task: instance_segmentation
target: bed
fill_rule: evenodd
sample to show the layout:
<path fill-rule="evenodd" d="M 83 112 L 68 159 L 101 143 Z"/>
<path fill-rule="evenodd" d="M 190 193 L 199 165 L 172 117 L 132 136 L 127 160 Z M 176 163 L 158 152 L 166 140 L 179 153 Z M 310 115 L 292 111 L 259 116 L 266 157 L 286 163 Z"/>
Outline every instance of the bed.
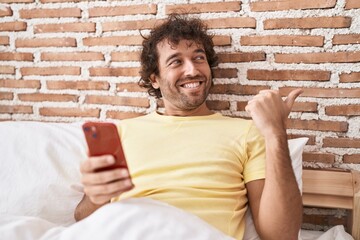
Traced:
<path fill-rule="evenodd" d="M 80 123 L 48 123 L 33 121 L 5 121 L 0 123 L 0 152 L 1 156 L 0 169 L 0 239 L 23 240 L 41 239 L 45 240 L 96 239 L 125 239 L 130 240 L 145 239 L 172 239 L 213 240 L 232 239 L 196 217 L 172 206 L 149 199 L 142 198 L 136 199 L 129 199 L 119 203 L 109 204 L 101 208 L 85 220 L 75 223 L 73 216 L 74 209 L 83 195 L 80 182 L 79 165 L 80 161 L 85 159 L 87 150 Z M 304 206 L 321 206 L 352 209 L 353 217 L 349 229 L 355 240 L 359 240 L 359 173 L 354 171 L 314 170 L 306 169 L 302 171 L 302 152 L 307 139 L 301 138 L 289 140 L 290 152 L 294 169 L 300 189 L 303 189 Z M 343 226 L 339 225 L 325 232 L 301 230 L 298 239 L 309 240 L 353 239 L 350 234 L 346 233 Z M 246 215 L 246 231 L 244 239 L 249 240 L 259 239 L 253 226 L 250 213 Z"/>
<path fill-rule="evenodd" d="M 351 217 L 348 221 L 347 228 L 355 240 L 360 240 L 360 172 L 353 170 L 348 170 L 331 168 L 329 169 L 304 169 L 302 174 L 303 186 L 303 205 L 312 207 L 335 208 L 351 210 Z"/>

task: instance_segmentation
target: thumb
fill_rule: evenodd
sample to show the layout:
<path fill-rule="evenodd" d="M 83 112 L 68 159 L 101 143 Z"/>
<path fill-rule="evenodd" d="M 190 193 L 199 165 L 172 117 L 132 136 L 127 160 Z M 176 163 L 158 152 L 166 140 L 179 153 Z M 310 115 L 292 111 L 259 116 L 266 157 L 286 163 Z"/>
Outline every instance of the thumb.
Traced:
<path fill-rule="evenodd" d="M 291 109 L 296 99 L 299 95 L 303 93 L 303 90 L 301 89 L 296 89 L 292 91 L 291 91 L 287 97 L 285 101 L 285 103 L 289 109 Z"/>

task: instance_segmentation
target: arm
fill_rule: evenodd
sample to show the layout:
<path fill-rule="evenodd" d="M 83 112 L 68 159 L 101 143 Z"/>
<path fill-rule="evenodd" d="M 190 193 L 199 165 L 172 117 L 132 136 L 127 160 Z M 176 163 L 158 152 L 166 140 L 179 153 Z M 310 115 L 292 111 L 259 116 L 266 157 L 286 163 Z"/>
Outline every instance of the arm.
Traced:
<path fill-rule="evenodd" d="M 250 207 L 253 215 L 255 226 L 262 240 L 263 239 L 297 239 L 302 219 L 302 202 L 301 195 L 296 182 L 295 176 L 292 169 L 287 142 L 287 138 L 285 124 L 287 117 L 296 98 L 301 92 L 301 90 L 296 90 L 290 93 L 287 99 L 283 102 L 277 91 L 267 90 L 261 92 L 250 101 L 246 109 L 252 117 L 255 124 L 259 129 L 265 139 L 266 149 L 266 176 L 265 180 L 258 180 L 247 183 L 246 188 L 247 186 Z"/>
<path fill-rule="evenodd" d="M 114 157 L 110 155 L 103 155 L 105 156 L 90 157 L 80 165 L 80 171 L 82 175 L 82 182 L 84 186 L 84 190 L 85 194 L 80 202 L 77 206 L 74 213 L 75 220 L 79 221 L 93 213 L 96 210 L 102 206 L 110 202 L 111 198 L 117 196 L 126 191 L 130 190 L 133 186 L 129 177 L 129 172 L 125 169 L 117 169 L 105 171 L 100 171 L 96 172 L 97 169 L 109 166 L 115 163 Z"/>

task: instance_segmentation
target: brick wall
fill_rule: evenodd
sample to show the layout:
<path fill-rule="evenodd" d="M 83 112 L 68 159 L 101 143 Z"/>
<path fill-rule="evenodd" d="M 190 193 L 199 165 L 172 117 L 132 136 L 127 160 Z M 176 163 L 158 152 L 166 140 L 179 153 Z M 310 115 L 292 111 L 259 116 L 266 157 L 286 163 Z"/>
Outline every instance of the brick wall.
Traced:
<path fill-rule="evenodd" d="M 162 106 L 160 102 L 148 97 L 146 92 L 137 86 L 139 66 L 138 55 L 142 39 L 139 30 L 146 35 L 151 27 L 158 23 L 170 13 L 181 9 L 204 19 L 215 36 L 214 40 L 220 59 L 220 65 L 215 71 L 215 84 L 208 101 L 209 107 L 224 114 L 237 117 L 248 117 L 244 110 L 247 101 L 261 89 L 279 89 L 284 96 L 292 89 L 302 86 L 304 93 L 295 105 L 288 122 L 290 137 L 306 136 L 310 138 L 304 154 L 304 165 L 316 167 L 333 166 L 360 170 L 360 0 L 306 0 L 230 1 L 212 0 L 206 1 L 194 0 L 125 1 L 37 0 L 0 0 L 0 120 L 77 121 L 100 119 L 123 119 L 148 113 Z"/>

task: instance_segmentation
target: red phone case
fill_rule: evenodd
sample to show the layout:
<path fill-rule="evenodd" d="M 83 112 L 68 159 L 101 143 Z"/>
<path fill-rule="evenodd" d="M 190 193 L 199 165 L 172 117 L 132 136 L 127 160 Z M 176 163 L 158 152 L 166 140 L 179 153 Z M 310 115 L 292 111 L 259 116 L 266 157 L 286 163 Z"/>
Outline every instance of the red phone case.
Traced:
<path fill-rule="evenodd" d="M 115 159 L 115 164 L 111 166 L 99 169 L 96 171 L 101 171 L 108 170 L 116 168 L 128 168 L 123 150 L 116 126 L 115 124 L 106 122 L 85 122 L 82 127 L 84 132 L 88 147 L 90 156 L 99 156 L 109 154 L 113 155 Z"/>

